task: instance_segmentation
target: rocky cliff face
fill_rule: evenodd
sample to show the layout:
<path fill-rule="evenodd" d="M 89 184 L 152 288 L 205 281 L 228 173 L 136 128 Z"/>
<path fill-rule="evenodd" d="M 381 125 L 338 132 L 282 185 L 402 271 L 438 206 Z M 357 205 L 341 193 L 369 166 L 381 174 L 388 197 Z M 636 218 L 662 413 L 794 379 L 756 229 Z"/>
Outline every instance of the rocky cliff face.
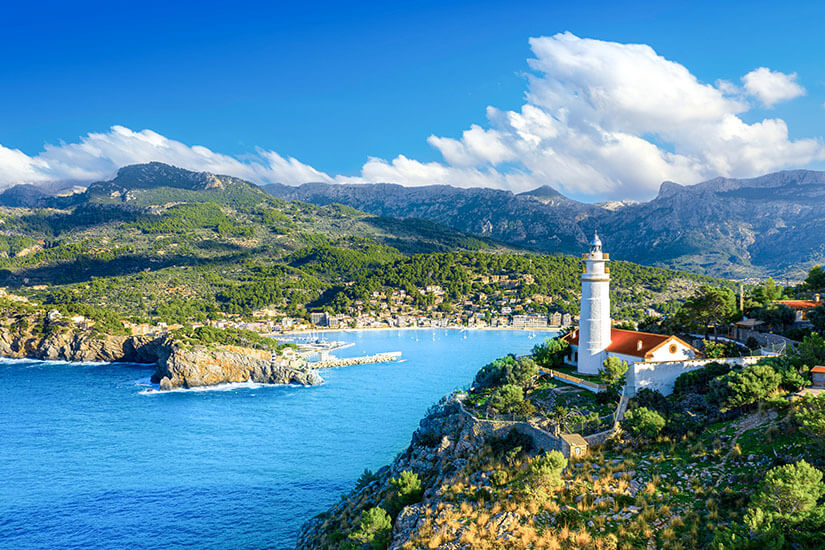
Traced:
<path fill-rule="evenodd" d="M 323 383 L 323 379 L 312 370 L 289 367 L 271 363 L 268 352 L 243 348 L 222 349 L 203 346 L 183 347 L 167 337 L 153 338 L 149 337 L 119 336 L 94 337 L 89 333 L 70 329 L 51 332 L 44 335 L 3 326 L 0 330 L 0 356 L 46 360 L 116 362 L 158 364 L 153 379 L 164 390 L 212 385 L 224 383 L 252 381 L 261 383 L 315 385 Z"/>
<path fill-rule="evenodd" d="M 143 337 L 108 336 L 104 338 L 96 338 L 87 333 L 70 331 L 41 335 L 19 332 L 14 332 L 4 328 L 0 333 L 0 356 L 15 358 L 26 358 L 46 360 L 85 361 L 152 363 L 157 361 L 158 351 L 164 344 L 161 340 Z"/>
<path fill-rule="evenodd" d="M 186 388 L 213 385 L 225 383 L 253 381 L 258 383 L 315 385 L 323 383 L 323 379 L 314 371 L 273 364 L 266 353 L 262 355 L 252 350 L 234 351 L 197 346 L 186 348 L 174 344 L 165 348 L 159 360 L 157 369 L 152 378 L 154 382 L 159 383 L 162 390 L 168 390 L 180 387 Z"/>
<path fill-rule="evenodd" d="M 475 429 L 453 400 L 443 400 L 440 404 L 432 408 L 413 435 L 411 444 L 394 462 L 378 471 L 372 480 L 357 488 L 334 507 L 306 523 L 299 534 L 295 550 L 311 550 L 340 548 L 342 536 L 355 530 L 358 519 L 364 511 L 377 506 L 389 511 L 399 506 L 393 502 L 394 494 L 390 479 L 399 477 L 403 471 L 412 471 L 420 477 L 423 490 L 420 501 L 401 507 L 393 524 L 389 550 L 399 550 L 414 537 L 429 517 L 427 508 L 443 505 L 450 488 L 459 482 L 479 487 L 492 486 L 491 471 L 478 471 L 481 457 L 494 439 Z M 520 442 L 525 446 L 524 451 L 528 451 L 530 443 L 528 439 Z"/>

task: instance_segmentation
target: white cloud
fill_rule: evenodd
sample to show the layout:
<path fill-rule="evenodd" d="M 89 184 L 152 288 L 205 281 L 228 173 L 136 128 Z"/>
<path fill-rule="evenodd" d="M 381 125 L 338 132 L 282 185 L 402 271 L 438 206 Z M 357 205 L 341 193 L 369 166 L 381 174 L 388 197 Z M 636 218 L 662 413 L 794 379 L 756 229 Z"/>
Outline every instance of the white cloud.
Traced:
<path fill-rule="evenodd" d="M 517 111 L 501 111 L 488 107 L 489 130 L 475 124 L 458 139 L 432 136 L 427 140 L 441 152 L 445 162 L 429 164 L 430 175 L 464 185 L 477 184 L 478 178 L 488 178 L 487 186 L 520 189 L 545 184 L 555 185 L 568 194 L 584 198 L 646 198 L 655 193 L 661 181 L 669 179 L 689 184 L 717 176 L 750 176 L 790 166 L 799 167 L 825 157 L 825 149 L 819 139 L 790 140 L 786 123 L 780 119 L 766 119 L 750 125 L 739 117 L 750 109 L 739 88 L 722 79 L 714 85 L 700 82 L 686 67 L 660 56 L 649 45 L 606 42 L 565 34 L 531 39 L 532 59 L 525 104 Z M 382 177 L 413 185 L 419 182 L 394 162 L 372 160 L 383 165 Z M 786 76 L 794 87 L 795 75 L 770 74 L 774 81 Z M 778 102 L 780 93 L 774 90 L 772 96 L 762 96 Z M 790 98 L 790 86 L 781 97 Z M 403 167 L 415 161 L 404 158 Z"/>
<path fill-rule="evenodd" d="M 788 167 L 801 167 L 825 158 L 825 147 L 819 138 L 790 140 L 787 124 L 776 117 L 749 124 L 740 117 L 751 109 L 746 93 L 769 105 L 805 93 L 791 76 L 761 68 L 743 76 L 744 90 L 723 79 L 711 84 L 700 82 L 685 66 L 658 55 L 650 46 L 583 39 L 569 33 L 530 39 L 533 55 L 524 104 L 518 110 L 504 111 L 488 106 L 486 124 L 474 124 L 459 137 L 430 136 L 427 141 L 442 154 L 442 162 L 422 162 L 401 154 L 393 159 L 370 158 L 357 176 L 329 175 L 293 158 L 286 158 L 273 151 L 259 150 L 243 158 L 221 154 L 201 146 L 190 146 L 148 130 L 136 132 L 118 125 L 103 133 L 91 133 L 76 143 L 51 145 L 35 157 L 0 146 L 0 185 L 57 180 L 94 180 L 109 177 L 122 165 L 158 160 L 186 168 L 237 176 L 258 183 L 279 182 L 296 185 L 307 181 L 342 182 L 387 182 L 415 185 L 447 184 L 461 187 L 482 186 L 520 191 L 548 184 L 581 199 L 650 198 L 664 179 L 690 184 L 717 176 L 750 176 Z"/>
<path fill-rule="evenodd" d="M 787 74 L 776 71 L 772 71 L 766 67 L 760 67 L 748 73 L 742 77 L 745 90 L 748 94 L 756 98 L 766 107 L 771 107 L 777 103 L 795 98 L 806 94 L 805 89 L 796 82 L 797 73 Z"/>
<path fill-rule="evenodd" d="M 235 176 L 259 183 L 277 182 L 295 185 L 309 181 L 332 181 L 331 177 L 293 158 L 285 158 L 272 151 L 258 150 L 255 154 L 244 160 L 214 152 L 204 146 L 192 146 L 170 139 L 150 130 L 134 131 L 121 126 L 115 126 L 105 133 L 90 133 L 76 143 L 62 143 L 58 145 L 47 145 L 41 154 L 30 157 L 19 151 L 0 146 L 0 186 L 4 187 L 18 183 L 35 183 L 51 181 L 79 181 L 88 182 L 112 177 L 121 166 L 152 161 L 160 161 L 188 169 Z"/>

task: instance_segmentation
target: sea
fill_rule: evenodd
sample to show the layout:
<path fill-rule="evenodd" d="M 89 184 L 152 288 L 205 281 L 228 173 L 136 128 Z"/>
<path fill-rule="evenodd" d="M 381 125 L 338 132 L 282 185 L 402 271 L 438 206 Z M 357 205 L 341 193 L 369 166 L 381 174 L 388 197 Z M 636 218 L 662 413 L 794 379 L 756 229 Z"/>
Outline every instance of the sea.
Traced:
<path fill-rule="evenodd" d="M 291 549 L 301 524 L 331 506 L 350 490 L 365 467 L 376 471 L 408 446 L 412 434 L 431 405 L 453 390 L 467 387 L 478 369 L 495 358 L 510 353 L 523 354 L 549 336 L 548 332 L 438 329 L 348 331 L 323 334 L 326 339 L 354 343 L 336 355 L 343 357 L 400 351 L 403 359 L 393 363 L 351 366 L 321 371 L 326 383 L 315 387 L 233 384 L 206 389 L 159 392 L 149 379 L 153 369 L 145 365 L 114 363 L 71 363 L 0 359 L 0 548 L 19 549 L 262 548 Z"/>

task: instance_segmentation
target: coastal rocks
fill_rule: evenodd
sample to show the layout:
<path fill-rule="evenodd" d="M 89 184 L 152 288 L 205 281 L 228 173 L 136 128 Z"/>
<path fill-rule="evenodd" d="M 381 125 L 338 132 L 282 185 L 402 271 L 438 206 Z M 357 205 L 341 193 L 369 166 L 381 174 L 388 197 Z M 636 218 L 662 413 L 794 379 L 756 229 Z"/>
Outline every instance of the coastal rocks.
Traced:
<path fill-rule="evenodd" d="M 313 370 L 298 368 L 271 361 L 271 353 L 264 351 L 237 347 L 215 348 L 199 345 L 184 347 L 167 336 L 153 337 L 110 335 L 98 335 L 65 327 L 60 329 L 48 330 L 43 333 L 17 327 L 0 326 L 0 356 L 46 360 L 97 362 L 123 362 L 156 364 L 157 368 L 152 380 L 160 385 L 161 390 L 206 386 L 224 383 L 253 381 L 258 383 L 315 385 L 323 383 L 323 379 Z M 37 327 L 36 319 L 27 323 L 26 327 Z"/>
<path fill-rule="evenodd" d="M 494 435 L 478 429 L 477 423 L 464 413 L 456 400 L 448 398 L 430 409 L 413 435 L 411 445 L 390 465 L 375 474 L 377 480 L 352 492 L 327 512 L 306 523 L 298 534 L 296 550 L 316 550 L 320 548 L 340 548 L 338 534 L 351 532 L 363 512 L 374 506 L 391 507 L 392 484 L 389 479 L 398 477 L 407 469 L 420 477 L 423 489 L 422 502 L 405 506 L 399 513 L 392 528 L 390 550 L 398 550 L 417 535 L 421 527 L 429 522 L 425 512 L 436 502 L 439 506 L 438 517 L 458 513 L 449 502 L 445 502 L 444 495 L 471 461 L 475 460 L 492 438 L 497 440 L 507 434 Z M 518 522 L 518 516 L 504 512 L 489 518 L 490 528 L 504 535 Z M 444 524 L 445 543 L 438 549 L 451 550 L 468 547 L 451 541 L 460 540 L 464 525 Z M 486 488 L 491 485 L 491 472 L 482 472 L 469 482 Z"/>
<path fill-rule="evenodd" d="M 187 388 L 248 381 L 270 384 L 290 384 L 315 385 L 323 383 L 323 379 L 313 371 L 279 365 L 272 362 L 267 353 L 258 353 L 254 350 L 232 351 L 197 345 L 187 348 L 173 344 L 165 355 L 159 358 L 157 369 L 151 380 L 160 384 L 161 390 L 170 390 L 176 388 Z"/>
<path fill-rule="evenodd" d="M 94 337 L 89 334 L 70 330 L 54 331 L 44 335 L 20 331 L 13 332 L 4 328 L 0 333 L 0 356 L 16 358 L 28 358 L 46 360 L 81 361 L 124 362 L 153 363 L 157 361 L 157 350 L 162 344 L 161 339 L 109 335 L 104 337 Z"/>

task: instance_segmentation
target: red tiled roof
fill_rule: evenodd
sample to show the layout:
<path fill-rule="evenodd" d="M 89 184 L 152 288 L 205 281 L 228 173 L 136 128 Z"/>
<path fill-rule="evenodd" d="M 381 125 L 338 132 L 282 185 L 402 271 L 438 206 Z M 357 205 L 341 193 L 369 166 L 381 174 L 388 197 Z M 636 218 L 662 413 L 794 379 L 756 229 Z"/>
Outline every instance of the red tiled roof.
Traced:
<path fill-rule="evenodd" d="M 820 301 L 819 302 L 811 300 L 779 300 L 774 302 L 777 303 L 782 304 L 794 309 L 810 309 L 821 306 L 824 303 Z"/>
<path fill-rule="evenodd" d="M 675 340 L 693 349 L 690 345 L 673 336 L 611 328 L 611 342 L 606 351 L 614 353 L 643 358 L 670 340 Z M 578 345 L 579 335 L 579 330 L 577 329 L 564 337 L 570 345 Z"/>
<path fill-rule="evenodd" d="M 817 373 L 817 374 L 821 373 L 825 374 L 825 366 L 816 366 L 811 369 L 811 373 Z"/>

